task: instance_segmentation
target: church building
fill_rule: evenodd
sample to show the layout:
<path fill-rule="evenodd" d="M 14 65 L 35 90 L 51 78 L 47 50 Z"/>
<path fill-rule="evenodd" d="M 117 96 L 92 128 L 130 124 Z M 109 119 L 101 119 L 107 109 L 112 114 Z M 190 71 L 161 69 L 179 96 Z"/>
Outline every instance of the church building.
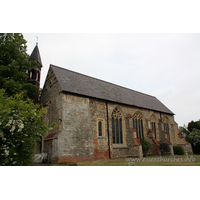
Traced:
<path fill-rule="evenodd" d="M 143 153 L 140 139 L 144 137 L 151 143 L 151 147 L 147 155 L 161 155 L 161 151 L 167 154 L 173 155 L 173 146 L 176 145 L 182 146 L 186 152 L 192 153 L 191 145 L 185 140 L 182 132 L 178 129 L 178 125 L 174 120 L 174 113 L 169 109 L 155 97 L 91 77 L 72 71 L 54 65 L 50 65 L 41 95 L 40 99 L 40 103 L 47 111 L 44 120 L 48 126 L 55 121 L 58 125 L 46 133 L 42 140 L 41 151 L 47 153 L 49 159 L 54 163 L 87 161 L 101 159 L 105 159 L 120 157 L 142 157 Z M 35 60 L 42 64 L 38 49 Z M 37 69 L 38 75 L 40 78 L 40 69 Z"/>

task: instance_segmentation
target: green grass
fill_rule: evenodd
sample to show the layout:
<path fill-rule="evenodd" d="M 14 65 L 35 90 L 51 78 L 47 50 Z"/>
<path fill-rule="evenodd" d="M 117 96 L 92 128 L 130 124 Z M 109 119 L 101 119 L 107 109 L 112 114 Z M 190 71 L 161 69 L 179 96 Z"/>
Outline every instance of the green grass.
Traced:
<path fill-rule="evenodd" d="M 137 166 L 200 166 L 200 155 L 188 155 L 188 159 L 191 159 L 191 161 L 186 161 L 186 155 L 168 155 L 164 156 L 148 156 L 143 158 L 139 161 L 130 160 L 135 158 L 121 158 L 107 159 L 103 159 L 94 161 L 84 162 L 77 162 L 78 166 L 128 166 L 126 165 L 130 162 L 134 162 L 134 165 Z M 130 159 L 129 161 L 126 159 Z"/>
<path fill-rule="evenodd" d="M 77 163 L 69 162 L 62 162 L 64 163 L 54 164 L 50 164 L 50 166 L 77 166 Z"/>

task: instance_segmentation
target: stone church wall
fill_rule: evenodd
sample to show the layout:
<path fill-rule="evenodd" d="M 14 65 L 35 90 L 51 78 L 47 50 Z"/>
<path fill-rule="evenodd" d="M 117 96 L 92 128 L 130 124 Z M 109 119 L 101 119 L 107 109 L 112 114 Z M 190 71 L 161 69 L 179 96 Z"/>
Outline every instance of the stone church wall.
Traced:
<path fill-rule="evenodd" d="M 54 121 L 57 125 L 57 126 L 47 132 L 43 138 L 43 142 L 42 140 L 43 145 L 42 152 L 44 152 L 48 154 L 48 159 L 52 161 L 53 160 L 53 156 L 55 151 L 53 151 L 53 139 L 51 139 L 45 140 L 46 136 L 52 133 L 56 133 L 62 130 L 62 122 L 58 119 L 61 119 L 62 113 L 62 93 L 60 93 L 61 89 L 57 79 L 56 79 L 55 75 L 51 69 L 50 67 L 43 89 L 41 97 L 40 102 L 43 105 L 47 112 L 45 116 L 44 117 L 44 121 L 45 121 L 47 125 L 51 125 Z"/>
<path fill-rule="evenodd" d="M 62 93 L 62 97 L 63 109 L 63 113 L 62 118 L 63 128 L 59 135 L 58 140 L 58 156 L 54 159 L 58 162 L 72 162 L 82 160 L 86 160 L 92 156 L 93 156 L 94 152 L 93 139 L 92 137 L 91 122 L 89 104 L 89 99 L 87 98 L 79 97 L 72 95 Z"/>

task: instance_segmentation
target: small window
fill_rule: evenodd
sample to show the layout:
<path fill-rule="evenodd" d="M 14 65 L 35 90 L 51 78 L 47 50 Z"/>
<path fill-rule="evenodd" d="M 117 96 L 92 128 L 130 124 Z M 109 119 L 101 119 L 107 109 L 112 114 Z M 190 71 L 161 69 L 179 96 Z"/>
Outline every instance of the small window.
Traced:
<path fill-rule="evenodd" d="M 33 68 L 31 71 L 31 79 L 35 79 L 36 78 L 35 75 L 36 77 L 35 71 Z"/>
<path fill-rule="evenodd" d="M 30 70 L 30 74 L 29 78 L 32 79 L 32 72 Z"/>
<path fill-rule="evenodd" d="M 99 134 L 97 135 L 102 136 L 102 122 L 100 120 L 98 123 L 98 132 Z"/>
<path fill-rule="evenodd" d="M 104 135 L 105 130 L 104 129 L 104 120 L 102 119 L 98 119 L 97 122 L 97 131 L 98 137 L 103 137 Z"/>
<path fill-rule="evenodd" d="M 36 79 L 38 82 L 38 72 L 36 72 Z"/>

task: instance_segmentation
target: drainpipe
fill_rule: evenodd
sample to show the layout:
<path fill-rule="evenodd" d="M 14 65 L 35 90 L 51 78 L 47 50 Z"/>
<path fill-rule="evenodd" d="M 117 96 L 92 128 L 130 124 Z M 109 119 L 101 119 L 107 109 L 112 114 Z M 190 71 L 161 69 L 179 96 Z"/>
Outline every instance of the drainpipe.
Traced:
<path fill-rule="evenodd" d="M 108 104 L 106 101 L 106 105 L 107 117 L 107 127 L 108 141 L 108 145 L 109 155 L 109 159 L 111 159 L 110 152 L 110 145 L 109 132 L 109 124 L 108 111 Z"/>

